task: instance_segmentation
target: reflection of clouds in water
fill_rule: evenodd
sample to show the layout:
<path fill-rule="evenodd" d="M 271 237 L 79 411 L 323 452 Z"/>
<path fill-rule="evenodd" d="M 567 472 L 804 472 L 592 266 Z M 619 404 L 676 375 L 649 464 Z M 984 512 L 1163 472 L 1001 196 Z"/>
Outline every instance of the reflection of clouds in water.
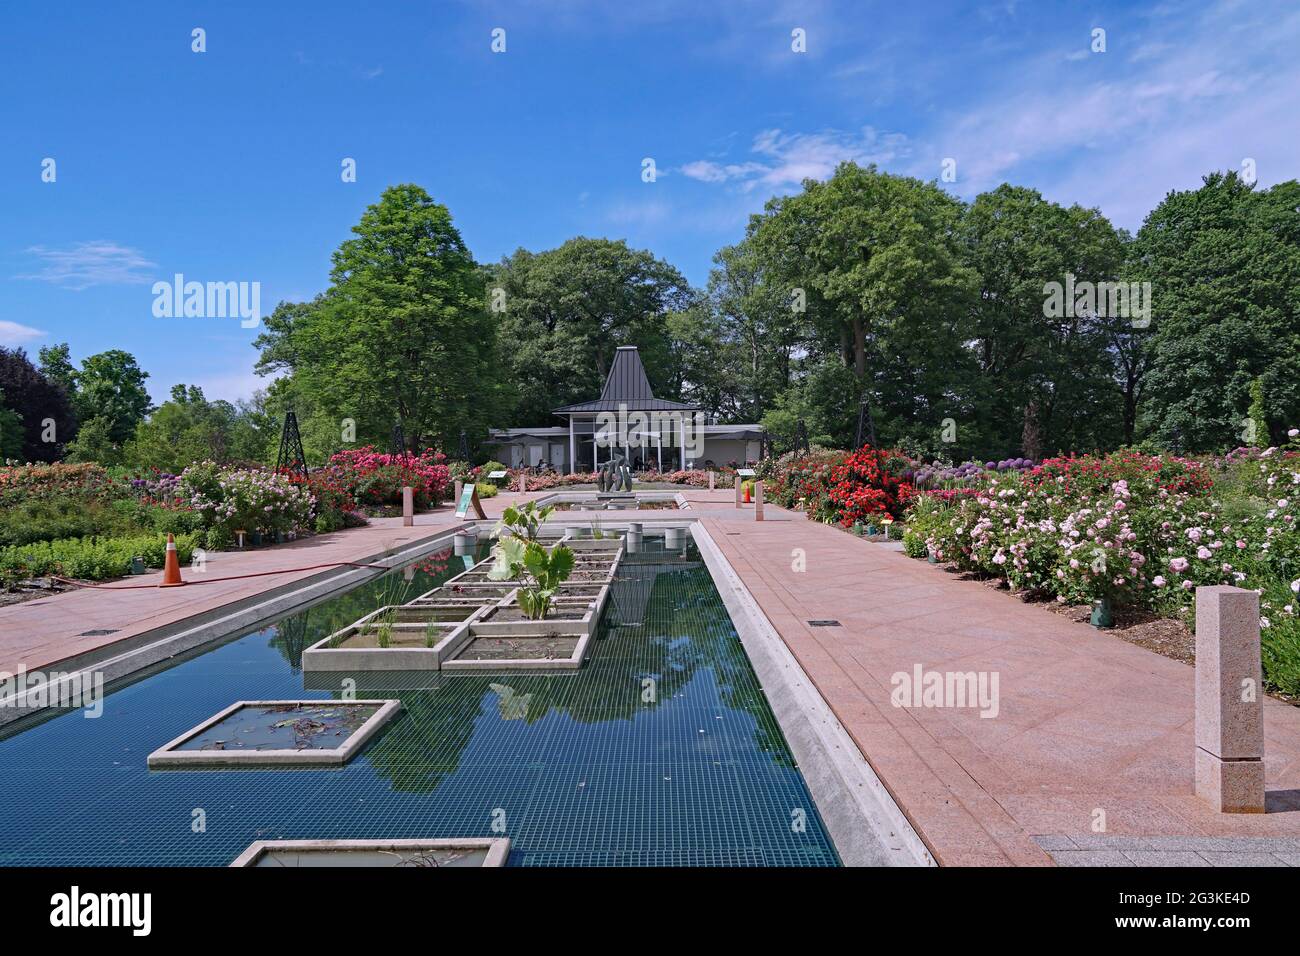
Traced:
<path fill-rule="evenodd" d="M 499 697 L 498 708 L 502 720 L 513 720 L 526 719 L 528 715 L 528 709 L 532 694 L 518 695 L 510 686 L 492 682 L 489 686 Z"/>

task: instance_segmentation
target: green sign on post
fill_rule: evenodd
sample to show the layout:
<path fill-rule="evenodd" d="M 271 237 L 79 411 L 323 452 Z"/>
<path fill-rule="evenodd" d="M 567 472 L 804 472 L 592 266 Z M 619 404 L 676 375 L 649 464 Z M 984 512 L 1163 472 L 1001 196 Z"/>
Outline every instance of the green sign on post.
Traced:
<path fill-rule="evenodd" d="M 456 512 L 456 517 L 467 517 L 471 507 L 473 508 L 477 517 L 486 519 L 486 515 L 478 498 L 476 485 L 471 482 L 463 486 L 461 497 Z"/>

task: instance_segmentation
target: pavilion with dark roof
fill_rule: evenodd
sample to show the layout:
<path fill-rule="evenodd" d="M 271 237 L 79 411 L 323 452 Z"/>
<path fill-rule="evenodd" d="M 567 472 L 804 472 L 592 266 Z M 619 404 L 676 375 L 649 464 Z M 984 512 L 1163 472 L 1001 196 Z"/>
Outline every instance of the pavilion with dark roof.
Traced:
<path fill-rule="evenodd" d="M 547 465 L 560 472 L 591 471 L 617 453 L 624 454 L 635 470 L 648 469 L 702 468 L 758 460 L 764 431 L 760 425 L 712 425 L 699 407 L 655 397 L 636 346 L 618 347 L 599 399 L 554 408 L 554 413 L 567 423 L 552 427 L 493 429 L 487 441 L 488 452 L 512 468 Z M 617 418 L 624 422 L 615 433 L 607 424 Z"/>

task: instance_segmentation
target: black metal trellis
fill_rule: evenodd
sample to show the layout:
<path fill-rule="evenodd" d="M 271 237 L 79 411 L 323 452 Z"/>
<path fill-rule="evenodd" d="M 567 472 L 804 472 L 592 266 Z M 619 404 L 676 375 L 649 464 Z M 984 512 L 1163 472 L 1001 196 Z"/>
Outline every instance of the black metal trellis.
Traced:
<path fill-rule="evenodd" d="M 860 449 L 864 442 L 864 424 L 867 431 L 867 437 L 873 449 L 878 448 L 877 443 L 873 417 L 870 408 L 868 400 L 864 395 L 860 401 L 856 430 L 854 449 Z"/>
<path fill-rule="evenodd" d="M 308 476 L 308 471 L 296 416 L 294 410 L 287 410 L 283 421 L 281 438 L 277 456 L 276 473 L 300 474 L 304 478 Z"/>
<path fill-rule="evenodd" d="M 797 420 L 793 443 L 793 450 L 797 453 L 810 454 L 810 446 L 807 433 L 806 425 L 803 419 Z"/>
<path fill-rule="evenodd" d="M 399 419 L 393 427 L 391 442 L 391 454 L 404 459 L 407 455 L 407 450 L 405 444 L 405 440 L 402 425 Z"/>
<path fill-rule="evenodd" d="M 459 442 L 459 460 L 468 462 L 470 457 L 469 452 L 469 448 L 466 430 L 462 428 L 460 431 Z"/>

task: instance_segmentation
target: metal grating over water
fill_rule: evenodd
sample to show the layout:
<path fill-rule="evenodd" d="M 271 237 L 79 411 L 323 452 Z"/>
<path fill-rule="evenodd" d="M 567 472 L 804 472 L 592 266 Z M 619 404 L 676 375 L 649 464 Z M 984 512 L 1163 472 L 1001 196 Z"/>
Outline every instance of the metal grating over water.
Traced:
<path fill-rule="evenodd" d="M 36 865 L 225 865 L 255 839 L 494 836 L 494 823 L 512 838 L 512 866 L 838 865 L 839 860 L 711 580 L 694 549 L 664 553 L 661 539 L 646 539 L 646 551 L 625 558 L 588 664 L 575 674 L 313 674 L 306 688 L 298 663 L 302 649 L 373 607 L 424 592 L 463 567 L 461 558 L 440 555 L 406 583 L 400 572 L 112 692 L 97 720 L 72 712 L 0 738 L 0 863 Z M 352 763 L 342 769 L 147 771 L 147 753 L 236 699 L 331 698 L 348 676 L 357 680 L 356 697 L 400 697 L 404 710 Z"/>

